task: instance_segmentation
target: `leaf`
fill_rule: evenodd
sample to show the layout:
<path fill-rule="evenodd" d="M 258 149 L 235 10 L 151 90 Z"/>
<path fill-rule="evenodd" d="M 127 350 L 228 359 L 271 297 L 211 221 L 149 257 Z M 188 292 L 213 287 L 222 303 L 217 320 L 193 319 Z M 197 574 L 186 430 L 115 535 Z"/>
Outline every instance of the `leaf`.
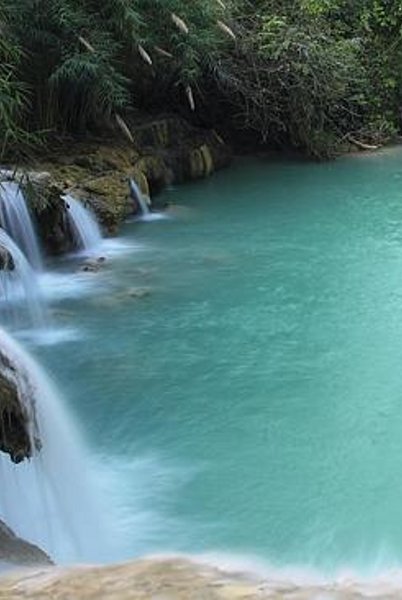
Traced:
<path fill-rule="evenodd" d="M 161 56 L 168 58 L 174 58 L 172 54 L 169 52 L 158 46 L 154 46 L 154 50 Z"/>
<path fill-rule="evenodd" d="M 195 111 L 195 103 L 193 94 L 191 86 L 187 85 L 185 90 L 186 92 L 187 97 L 189 105 L 192 111 Z"/>
<path fill-rule="evenodd" d="M 147 51 L 145 50 L 141 44 L 138 44 L 138 51 L 143 60 L 149 65 L 152 66 L 153 63 L 151 58 Z"/>
<path fill-rule="evenodd" d="M 236 36 L 230 27 L 229 27 L 224 23 L 222 21 L 218 20 L 217 23 L 218 26 L 221 30 L 222 31 L 232 39 L 235 41 L 236 40 Z"/>
<path fill-rule="evenodd" d="M 115 114 L 116 121 L 121 130 L 124 134 L 129 140 L 130 142 L 134 143 L 134 139 L 130 130 L 125 122 L 119 114 Z"/>
<path fill-rule="evenodd" d="M 86 39 L 79 35 L 78 38 L 78 39 L 83 46 L 90 52 L 94 54 L 95 54 L 95 50 L 93 47 Z"/>
<path fill-rule="evenodd" d="M 187 34 L 189 33 L 189 29 L 187 25 L 184 21 L 184 20 L 179 17 L 174 13 L 171 13 L 171 18 L 173 22 L 178 28 L 180 30 L 184 33 Z"/>

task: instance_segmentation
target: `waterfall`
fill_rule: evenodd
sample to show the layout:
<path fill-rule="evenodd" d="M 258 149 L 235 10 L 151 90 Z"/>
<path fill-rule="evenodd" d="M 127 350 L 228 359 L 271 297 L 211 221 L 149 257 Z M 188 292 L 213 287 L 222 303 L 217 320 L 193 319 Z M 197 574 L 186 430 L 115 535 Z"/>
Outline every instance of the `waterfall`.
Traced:
<path fill-rule="evenodd" d="M 39 287 L 37 281 L 37 275 L 17 245 L 5 231 L 0 228 L 0 246 L 4 252 L 2 269 L 0 271 L 0 312 L 4 310 L 5 318 L 8 322 L 12 321 L 14 325 L 23 325 L 27 315 L 32 326 L 39 327 L 43 327 L 47 321 L 46 310 L 42 300 Z"/>
<path fill-rule="evenodd" d="M 69 195 L 63 197 L 66 204 L 68 217 L 74 239 L 74 243 L 78 249 L 83 250 L 87 252 L 91 252 L 97 249 L 100 245 L 102 241 L 102 235 L 98 224 L 95 217 L 91 211 L 83 206 L 80 201 Z"/>
<path fill-rule="evenodd" d="M 135 180 L 131 178 L 129 182 L 130 191 L 132 199 L 137 203 L 140 209 L 143 216 L 149 215 L 151 211 L 146 197 L 142 193 L 140 189 Z"/>
<path fill-rule="evenodd" d="M 24 195 L 18 183 L 11 181 L 0 181 L 0 220 L 3 227 L 23 252 L 30 263 L 36 270 L 41 270 L 42 266 L 41 255 L 37 238 L 31 217 L 29 213 Z"/>
<path fill-rule="evenodd" d="M 0 498 L 0 518 L 20 536 L 46 550 L 56 562 L 103 561 L 110 555 L 113 539 L 104 525 L 109 515 L 108 507 L 101 507 L 98 496 L 91 484 L 91 473 L 86 462 L 87 454 L 81 442 L 77 428 L 65 407 L 55 387 L 40 367 L 4 330 L 0 329 L 0 375 L 8 377 L 4 366 L 12 373 L 19 397 L 24 399 L 25 411 L 30 417 L 32 434 L 40 438 L 41 450 L 36 449 L 32 458 L 17 465 L 13 464 L 7 455 L 0 453 L 0 476 L 2 492 Z"/>

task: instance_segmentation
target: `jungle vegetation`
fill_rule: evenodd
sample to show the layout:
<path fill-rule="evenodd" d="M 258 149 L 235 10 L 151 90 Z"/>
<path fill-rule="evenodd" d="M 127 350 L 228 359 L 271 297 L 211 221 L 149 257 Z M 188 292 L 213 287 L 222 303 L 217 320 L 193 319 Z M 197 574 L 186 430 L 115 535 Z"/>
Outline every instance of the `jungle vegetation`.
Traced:
<path fill-rule="evenodd" d="M 239 140 L 244 139 L 277 148 L 292 147 L 316 157 L 332 156 L 347 139 L 357 139 L 369 144 L 376 144 L 398 133 L 401 126 L 402 86 L 402 2 L 394 0 L 101 0 L 0 0 L 0 153 L 17 155 L 49 143 L 52 135 L 78 135 L 116 128 L 129 137 L 127 123 L 143 113 L 177 112 L 196 123 L 217 128 Z"/>

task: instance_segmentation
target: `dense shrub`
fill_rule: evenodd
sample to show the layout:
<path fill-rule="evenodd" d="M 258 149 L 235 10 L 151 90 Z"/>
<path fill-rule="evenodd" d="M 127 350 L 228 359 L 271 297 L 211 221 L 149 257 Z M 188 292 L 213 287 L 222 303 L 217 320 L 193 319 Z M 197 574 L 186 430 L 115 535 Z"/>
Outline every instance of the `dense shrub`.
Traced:
<path fill-rule="evenodd" d="M 46 137 L 47 132 L 82 133 L 116 124 L 125 132 L 125 113 L 139 110 L 173 110 L 208 115 L 209 124 L 219 127 L 220 117 L 215 106 L 223 106 L 229 128 L 251 132 L 256 142 L 297 147 L 318 157 L 331 155 L 348 136 L 357 136 L 366 141 L 380 140 L 399 129 L 402 79 L 402 6 L 398 0 L 195 0 L 11 0 L 0 0 L 0 121 L 1 151 L 16 152 Z"/>

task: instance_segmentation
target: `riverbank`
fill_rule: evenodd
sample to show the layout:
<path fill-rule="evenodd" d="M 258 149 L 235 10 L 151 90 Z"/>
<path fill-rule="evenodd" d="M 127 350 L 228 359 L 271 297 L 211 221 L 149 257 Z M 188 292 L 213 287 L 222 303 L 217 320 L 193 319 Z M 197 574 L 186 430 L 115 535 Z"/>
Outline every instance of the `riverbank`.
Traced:
<path fill-rule="evenodd" d="M 145 117 L 134 122 L 127 121 L 127 131 L 112 136 L 54 139 L 50 150 L 18 166 L 17 179 L 28 173 L 24 187 L 37 221 L 39 235 L 48 254 L 60 254 L 71 250 L 70 240 L 65 228 L 65 207 L 61 196 L 69 194 L 81 200 L 94 211 L 106 235 L 116 235 L 126 218 L 139 212 L 140 208 L 130 194 L 128 182 L 132 177 L 144 196 L 154 201 L 158 194 L 169 185 L 206 178 L 216 171 L 230 164 L 232 157 L 231 147 L 214 131 L 196 128 L 180 117 L 168 115 L 155 118 Z M 12 175 L 15 171 L 15 165 L 9 164 L 5 173 Z"/>
<path fill-rule="evenodd" d="M 0 600 L 20 600 L 27 597 L 33 600 L 69 600 L 73 598 L 83 600 L 277 600 L 362 600 L 366 598 L 381 600 L 393 600 L 402 597 L 400 573 L 391 574 L 371 580 L 358 580 L 349 575 L 332 581 L 321 580 L 302 573 L 273 572 L 267 577 L 245 571 L 216 567 L 203 562 L 180 558 L 144 559 L 125 564 L 102 567 L 84 567 L 65 569 L 55 567 L 29 570 L 0 578 Z"/>

